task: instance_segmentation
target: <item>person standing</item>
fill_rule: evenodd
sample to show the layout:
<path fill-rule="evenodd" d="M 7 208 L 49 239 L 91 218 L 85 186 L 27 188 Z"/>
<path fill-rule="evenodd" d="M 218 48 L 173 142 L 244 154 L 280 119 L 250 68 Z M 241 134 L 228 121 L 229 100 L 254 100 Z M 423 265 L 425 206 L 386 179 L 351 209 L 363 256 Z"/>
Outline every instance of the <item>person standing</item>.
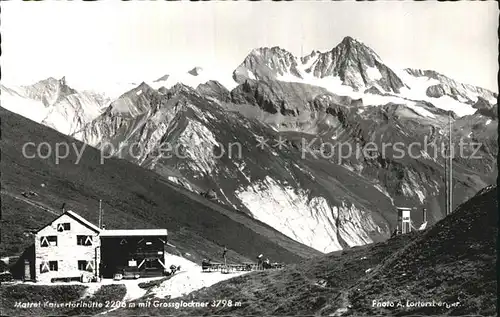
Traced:
<path fill-rule="evenodd" d="M 258 270 L 261 270 L 262 268 L 263 259 L 262 261 L 263 258 L 263 255 L 261 254 L 257 257 L 258 263 Z"/>
<path fill-rule="evenodd" d="M 226 256 L 228 251 L 226 246 L 225 246 L 222 254 L 224 261 L 225 266 L 227 267 L 227 263 Z"/>

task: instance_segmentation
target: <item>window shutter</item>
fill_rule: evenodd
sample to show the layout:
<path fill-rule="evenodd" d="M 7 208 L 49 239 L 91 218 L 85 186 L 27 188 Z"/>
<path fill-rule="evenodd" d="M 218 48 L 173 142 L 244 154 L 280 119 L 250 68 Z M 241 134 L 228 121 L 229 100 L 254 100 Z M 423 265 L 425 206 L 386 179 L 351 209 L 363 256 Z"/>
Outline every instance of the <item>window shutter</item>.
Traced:
<path fill-rule="evenodd" d="M 91 236 L 87 236 L 85 241 L 85 245 L 92 245 L 92 238 Z"/>
<path fill-rule="evenodd" d="M 49 241 L 48 243 L 47 236 L 46 238 L 45 236 L 41 238 L 41 246 L 44 247 L 48 247 L 49 245 Z"/>
<path fill-rule="evenodd" d="M 87 261 L 86 270 L 90 272 L 93 272 L 94 268 L 93 262 L 91 261 Z"/>
<path fill-rule="evenodd" d="M 48 262 L 42 262 L 40 266 L 40 269 L 41 273 L 45 273 L 50 271 Z"/>

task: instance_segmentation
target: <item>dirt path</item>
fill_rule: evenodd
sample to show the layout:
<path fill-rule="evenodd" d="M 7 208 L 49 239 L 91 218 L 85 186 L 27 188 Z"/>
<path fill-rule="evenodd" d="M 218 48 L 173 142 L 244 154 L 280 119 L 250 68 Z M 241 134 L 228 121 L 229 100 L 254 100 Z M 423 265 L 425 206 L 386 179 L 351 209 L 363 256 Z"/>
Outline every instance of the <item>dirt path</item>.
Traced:
<path fill-rule="evenodd" d="M 57 216 L 61 215 L 60 214 L 60 212 L 55 211 L 51 208 L 43 204 L 29 199 L 23 196 L 4 191 L 1 191 L 0 194 L 8 196 L 19 201 L 21 201 L 32 206 Z"/>
<path fill-rule="evenodd" d="M 120 284 L 126 286 L 126 293 L 124 297 L 121 301 L 126 302 L 132 301 L 138 299 L 142 297 L 147 293 L 147 289 L 143 289 L 139 287 L 139 283 L 148 282 L 148 281 L 157 279 L 156 277 L 151 279 L 130 280 L 114 281 L 113 280 L 107 281 L 103 281 L 102 285 Z M 100 313 L 99 315 L 103 315 L 116 310 L 120 307 L 116 307 L 109 310 Z"/>

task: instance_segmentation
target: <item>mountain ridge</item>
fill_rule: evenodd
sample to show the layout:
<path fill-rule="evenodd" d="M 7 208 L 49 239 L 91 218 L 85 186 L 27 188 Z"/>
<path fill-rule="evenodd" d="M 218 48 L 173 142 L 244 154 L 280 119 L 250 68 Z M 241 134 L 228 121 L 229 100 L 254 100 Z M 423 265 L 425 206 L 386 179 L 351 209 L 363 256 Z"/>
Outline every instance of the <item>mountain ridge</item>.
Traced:
<path fill-rule="evenodd" d="M 454 141 L 467 140 L 467 153 L 474 153 L 473 143 L 481 142 L 482 160 L 456 158 L 454 177 L 455 187 L 455 204 L 466 199 L 479 189 L 492 182 L 497 172 L 495 163 L 498 146 L 495 141 L 499 118 L 494 116 L 493 93 L 458 83 L 436 72 L 391 70 L 372 49 L 352 38 L 346 38 L 329 52 L 314 51 L 301 60 L 279 47 L 253 49 L 233 74 L 239 85 L 230 90 L 197 67 L 179 77 L 167 75 L 152 82 L 145 81 L 108 102 L 105 110 L 94 116 L 70 125 L 70 129 L 54 127 L 110 155 L 127 160 L 157 173 L 197 194 L 214 193 L 220 202 L 267 223 L 286 235 L 322 252 L 327 252 L 386 239 L 395 228 L 395 206 L 406 205 L 430 209 L 429 220 L 434 222 L 444 217 L 443 174 L 444 159 L 421 147 L 418 157 L 397 158 L 393 149 L 384 154 L 384 145 L 397 143 L 422 145 L 428 140 L 445 143 L 448 120 L 452 121 Z M 215 155 L 232 144 L 240 145 L 242 156 L 237 158 Z M 378 147 L 370 155 L 358 152 L 358 148 L 371 143 Z M 161 155 L 165 148 L 181 152 L 167 158 Z M 344 145 L 356 150 L 345 157 Z M 270 142 L 259 149 L 258 143 L 263 138 Z M 15 91 L 2 87 L 3 91 L 13 95 Z M 283 138 L 284 142 L 278 146 L 272 143 Z M 134 155 L 134 144 L 140 152 Z M 190 79 L 183 83 L 183 75 Z"/>

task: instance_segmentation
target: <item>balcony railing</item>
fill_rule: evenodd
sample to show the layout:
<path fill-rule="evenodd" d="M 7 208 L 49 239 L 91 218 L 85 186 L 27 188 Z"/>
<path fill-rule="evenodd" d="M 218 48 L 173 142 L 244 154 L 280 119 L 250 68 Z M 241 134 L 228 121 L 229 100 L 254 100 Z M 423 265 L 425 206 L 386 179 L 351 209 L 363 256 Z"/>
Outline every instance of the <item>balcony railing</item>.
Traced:
<path fill-rule="evenodd" d="M 163 251 L 144 251 L 140 252 L 136 252 L 131 254 L 131 255 L 134 259 L 153 258 L 158 258 L 163 257 L 164 253 Z"/>

